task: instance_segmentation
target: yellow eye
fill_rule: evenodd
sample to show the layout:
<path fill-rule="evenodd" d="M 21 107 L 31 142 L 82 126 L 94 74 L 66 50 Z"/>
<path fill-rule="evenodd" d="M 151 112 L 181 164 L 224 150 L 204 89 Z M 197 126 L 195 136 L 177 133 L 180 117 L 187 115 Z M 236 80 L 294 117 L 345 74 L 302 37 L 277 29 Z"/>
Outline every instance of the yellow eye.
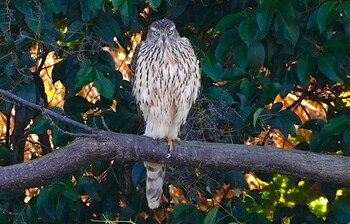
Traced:
<path fill-rule="evenodd" d="M 169 30 L 171 31 L 168 31 L 168 35 L 172 35 L 173 34 L 173 30 Z"/>
<path fill-rule="evenodd" d="M 159 31 L 153 31 L 153 33 L 156 37 L 157 36 L 159 35 Z"/>

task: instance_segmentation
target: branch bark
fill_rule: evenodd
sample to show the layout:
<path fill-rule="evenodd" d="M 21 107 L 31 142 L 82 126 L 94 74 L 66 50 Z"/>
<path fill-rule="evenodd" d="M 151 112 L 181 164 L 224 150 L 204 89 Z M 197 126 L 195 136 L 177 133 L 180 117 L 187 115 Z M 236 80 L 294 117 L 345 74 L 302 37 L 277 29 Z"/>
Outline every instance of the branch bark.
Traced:
<path fill-rule="evenodd" d="M 157 162 L 164 162 L 169 164 L 187 166 L 207 167 L 217 169 L 227 169 L 248 170 L 286 174 L 302 178 L 319 181 L 336 183 L 346 186 L 350 186 L 350 157 L 331 155 L 326 155 L 296 150 L 289 150 L 273 147 L 263 147 L 259 146 L 195 142 L 183 141 L 175 144 L 173 153 L 169 159 L 166 158 L 167 150 L 167 146 L 164 142 L 155 140 L 142 136 L 123 134 L 101 131 L 96 138 L 79 138 L 68 145 L 44 156 L 24 163 L 0 168 L 1 191 L 6 191 L 17 190 L 46 184 L 64 175 L 72 172 L 78 168 L 100 160 L 109 160 L 112 158 L 117 161 L 143 160 Z"/>

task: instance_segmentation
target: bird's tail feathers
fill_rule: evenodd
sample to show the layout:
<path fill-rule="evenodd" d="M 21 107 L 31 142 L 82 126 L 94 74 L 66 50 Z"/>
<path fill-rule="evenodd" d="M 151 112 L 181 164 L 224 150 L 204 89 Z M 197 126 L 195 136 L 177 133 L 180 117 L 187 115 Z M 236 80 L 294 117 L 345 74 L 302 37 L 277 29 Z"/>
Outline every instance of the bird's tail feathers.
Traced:
<path fill-rule="evenodd" d="M 159 207 L 160 201 L 163 191 L 163 186 L 165 171 L 165 164 L 154 163 L 150 162 L 144 162 L 144 167 L 145 165 L 147 173 L 146 186 L 146 194 L 148 205 L 150 209 L 154 209 Z"/>

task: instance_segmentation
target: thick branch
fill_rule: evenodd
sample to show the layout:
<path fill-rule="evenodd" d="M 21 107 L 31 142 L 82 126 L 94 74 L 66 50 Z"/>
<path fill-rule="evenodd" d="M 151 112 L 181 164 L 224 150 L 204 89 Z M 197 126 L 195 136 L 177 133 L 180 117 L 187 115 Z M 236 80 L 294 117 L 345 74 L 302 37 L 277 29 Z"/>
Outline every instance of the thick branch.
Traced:
<path fill-rule="evenodd" d="M 180 143 L 176 143 L 171 157 L 166 160 L 167 148 L 166 143 L 157 141 L 141 136 L 114 133 L 110 132 L 100 132 L 98 138 L 81 138 L 64 147 L 37 159 L 24 163 L 0 168 L 0 179 L 1 181 L 0 190 L 5 191 L 43 185 L 63 175 L 68 174 L 80 167 L 101 160 L 108 160 L 113 158 L 117 161 L 140 160 L 144 160 L 158 162 L 165 162 L 170 164 L 186 166 L 203 166 L 218 169 L 227 169 L 248 170 L 289 174 L 298 177 L 308 179 L 335 183 L 350 186 L 350 158 L 344 156 L 326 155 L 296 150 L 289 150 L 272 147 L 267 147 L 227 144 L 188 142 L 184 141 Z"/>

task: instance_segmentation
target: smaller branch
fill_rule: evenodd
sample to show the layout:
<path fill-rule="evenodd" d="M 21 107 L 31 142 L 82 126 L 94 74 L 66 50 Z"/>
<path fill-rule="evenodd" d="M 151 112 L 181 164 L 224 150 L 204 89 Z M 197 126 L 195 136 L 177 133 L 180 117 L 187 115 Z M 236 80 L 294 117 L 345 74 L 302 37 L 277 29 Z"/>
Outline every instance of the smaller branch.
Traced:
<path fill-rule="evenodd" d="M 52 117 L 56 118 L 56 119 L 65 123 L 76 127 L 83 130 L 88 133 L 90 134 L 95 133 L 97 133 L 98 130 L 85 125 L 73 120 L 42 107 L 36 104 L 27 101 L 13 94 L 9 91 L 1 89 L 0 90 L 0 95 L 2 95 L 16 102 L 16 104 L 22 105 L 33 109 L 40 112 L 51 116 Z"/>

